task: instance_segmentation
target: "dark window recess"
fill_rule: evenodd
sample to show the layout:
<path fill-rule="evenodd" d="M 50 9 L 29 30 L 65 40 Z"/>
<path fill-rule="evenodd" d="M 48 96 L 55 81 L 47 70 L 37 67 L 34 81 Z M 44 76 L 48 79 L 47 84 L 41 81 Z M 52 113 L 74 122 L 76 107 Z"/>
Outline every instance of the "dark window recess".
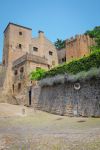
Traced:
<path fill-rule="evenodd" d="M 17 69 L 16 71 L 15 69 L 14 74 L 17 75 L 18 73 Z"/>
<path fill-rule="evenodd" d="M 5 65 L 5 60 L 3 60 L 3 65 Z"/>
<path fill-rule="evenodd" d="M 62 57 L 62 62 L 66 62 L 66 57 L 64 57 L 63 59 Z"/>
<path fill-rule="evenodd" d="M 38 51 L 38 48 L 37 47 L 33 47 L 33 51 Z"/>
<path fill-rule="evenodd" d="M 37 70 L 41 69 L 41 67 L 36 67 L 36 71 Z"/>
<path fill-rule="evenodd" d="M 19 44 L 19 48 L 21 49 L 22 48 L 22 44 Z"/>
<path fill-rule="evenodd" d="M 24 71 L 24 67 L 21 67 L 20 70 L 21 73 L 25 72 Z"/>
<path fill-rule="evenodd" d="M 51 51 L 49 51 L 49 55 L 53 55 L 53 52 Z"/>
<path fill-rule="evenodd" d="M 48 69 L 50 69 L 50 65 L 48 65 Z"/>
<path fill-rule="evenodd" d="M 12 86 L 13 94 L 14 92 L 14 83 Z"/>
<path fill-rule="evenodd" d="M 22 35 L 22 32 L 19 32 L 19 35 Z"/>
<path fill-rule="evenodd" d="M 21 83 L 18 83 L 18 90 L 22 89 L 21 88 Z"/>

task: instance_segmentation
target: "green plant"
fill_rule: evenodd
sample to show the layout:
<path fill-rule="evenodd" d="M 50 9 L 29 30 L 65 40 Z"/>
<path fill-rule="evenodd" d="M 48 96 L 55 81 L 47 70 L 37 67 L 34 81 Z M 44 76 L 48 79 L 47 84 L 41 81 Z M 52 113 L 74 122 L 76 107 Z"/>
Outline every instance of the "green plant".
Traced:
<path fill-rule="evenodd" d="M 32 71 L 30 74 L 30 79 L 33 80 L 41 80 L 39 79 L 43 78 L 44 74 L 45 74 L 45 70 L 40 68 L 36 69 L 36 71 Z"/>
<path fill-rule="evenodd" d="M 65 40 L 57 39 L 58 40 L 54 43 L 56 48 L 59 50 L 63 48 L 65 48 Z"/>
<path fill-rule="evenodd" d="M 96 44 L 93 46 L 92 47 L 91 51 L 92 50 L 100 49 L 100 26 L 98 26 L 96 27 L 92 30 L 89 30 L 85 32 L 85 34 L 91 36 L 89 37 L 94 38 Z"/>
<path fill-rule="evenodd" d="M 76 74 L 82 71 L 87 71 L 94 67 L 97 68 L 99 68 L 100 66 L 100 50 L 96 50 L 89 55 L 89 56 L 81 58 L 82 59 L 74 60 L 68 63 L 64 63 L 63 65 L 59 65 L 59 66 L 52 69 L 44 73 L 44 74 L 41 78 L 41 79 L 44 78 L 54 76 L 60 74 L 66 74 L 64 73 L 72 74 Z"/>

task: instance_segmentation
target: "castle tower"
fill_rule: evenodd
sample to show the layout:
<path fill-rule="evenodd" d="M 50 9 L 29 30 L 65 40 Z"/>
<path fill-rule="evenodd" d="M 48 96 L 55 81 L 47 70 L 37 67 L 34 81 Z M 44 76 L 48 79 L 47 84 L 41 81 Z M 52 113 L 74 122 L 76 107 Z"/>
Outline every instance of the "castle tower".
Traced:
<path fill-rule="evenodd" d="M 12 66 L 14 61 L 26 53 L 29 52 L 29 45 L 31 44 L 32 30 L 29 28 L 15 24 L 11 23 L 9 23 L 4 31 L 4 38 L 3 55 L 3 60 L 2 58 L 3 66 L 4 68 L 6 73 L 5 76 L 4 86 L 4 90 L 8 92 L 11 88 L 12 90 L 12 83 L 13 77 Z"/>
<path fill-rule="evenodd" d="M 69 61 L 73 60 L 74 59 L 80 58 L 84 56 L 88 56 L 86 55 L 90 54 L 90 46 L 94 45 L 95 44 L 94 40 L 87 35 L 76 35 L 74 39 L 73 37 L 68 40 L 66 40 L 66 60 Z"/>
<path fill-rule="evenodd" d="M 39 37 L 33 38 L 32 35 L 32 29 L 19 25 L 13 23 L 9 23 L 4 31 L 4 43 L 3 54 L 3 58 L 2 62 L 6 72 L 5 76 L 4 89 L 6 91 L 14 91 L 11 89 L 14 89 L 14 86 L 18 87 L 19 83 L 22 85 L 25 79 L 21 79 L 20 76 L 23 67 L 23 73 L 25 78 L 28 78 L 25 80 L 28 80 L 30 72 L 37 69 L 38 68 L 42 68 L 47 70 L 57 65 L 58 64 L 58 60 L 56 48 L 55 47 L 52 43 L 52 42 L 48 40 L 45 36 L 43 31 L 39 31 L 38 36 Z M 15 83 L 16 81 L 16 85 Z"/>
<path fill-rule="evenodd" d="M 27 52 L 29 52 L 29 45 L 31 44 L 32 30 L 32 29 L 18 25 L 11 23 L 10 22 L 4 31 L 4 41 L 3 56 L 3 64 L 7 66 L 11 64 L 12 64 L 13 61 L 20 57 Z"/>

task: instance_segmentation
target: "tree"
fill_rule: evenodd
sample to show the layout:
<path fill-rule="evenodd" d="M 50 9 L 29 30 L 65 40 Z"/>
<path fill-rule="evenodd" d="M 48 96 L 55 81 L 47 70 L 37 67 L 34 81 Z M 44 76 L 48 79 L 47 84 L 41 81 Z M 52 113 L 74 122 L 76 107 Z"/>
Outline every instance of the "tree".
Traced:
<path fill-rule="evenodd" d="M 65 48 L 66 45 L 65 40 L 57 39 L 58 40 L 54 43 L 56 48 L 59 50 L 63 48 Z"/>
<path fill-rule="evenodd" d="M 96 43 L 95 47 L 94 45 L 95 48 L 93 49 L 100 49 L 100 26 L 96 26 L 93 30 L 89 30 L 85 32 L 85 34 L 90 36 L 92 39 L 93 37 Z"/>

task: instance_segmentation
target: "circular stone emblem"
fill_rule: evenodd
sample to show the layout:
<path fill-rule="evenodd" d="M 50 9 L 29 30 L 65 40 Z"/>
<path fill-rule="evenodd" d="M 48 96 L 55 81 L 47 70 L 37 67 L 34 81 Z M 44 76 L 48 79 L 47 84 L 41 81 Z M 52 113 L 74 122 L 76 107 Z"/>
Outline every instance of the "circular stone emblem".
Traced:
<path fill-rule="evenodd" d="M 80 83 L 75 83 L 74 85 L 74 89 L 77 90 L 81 89 L 80 88 Z"/>

